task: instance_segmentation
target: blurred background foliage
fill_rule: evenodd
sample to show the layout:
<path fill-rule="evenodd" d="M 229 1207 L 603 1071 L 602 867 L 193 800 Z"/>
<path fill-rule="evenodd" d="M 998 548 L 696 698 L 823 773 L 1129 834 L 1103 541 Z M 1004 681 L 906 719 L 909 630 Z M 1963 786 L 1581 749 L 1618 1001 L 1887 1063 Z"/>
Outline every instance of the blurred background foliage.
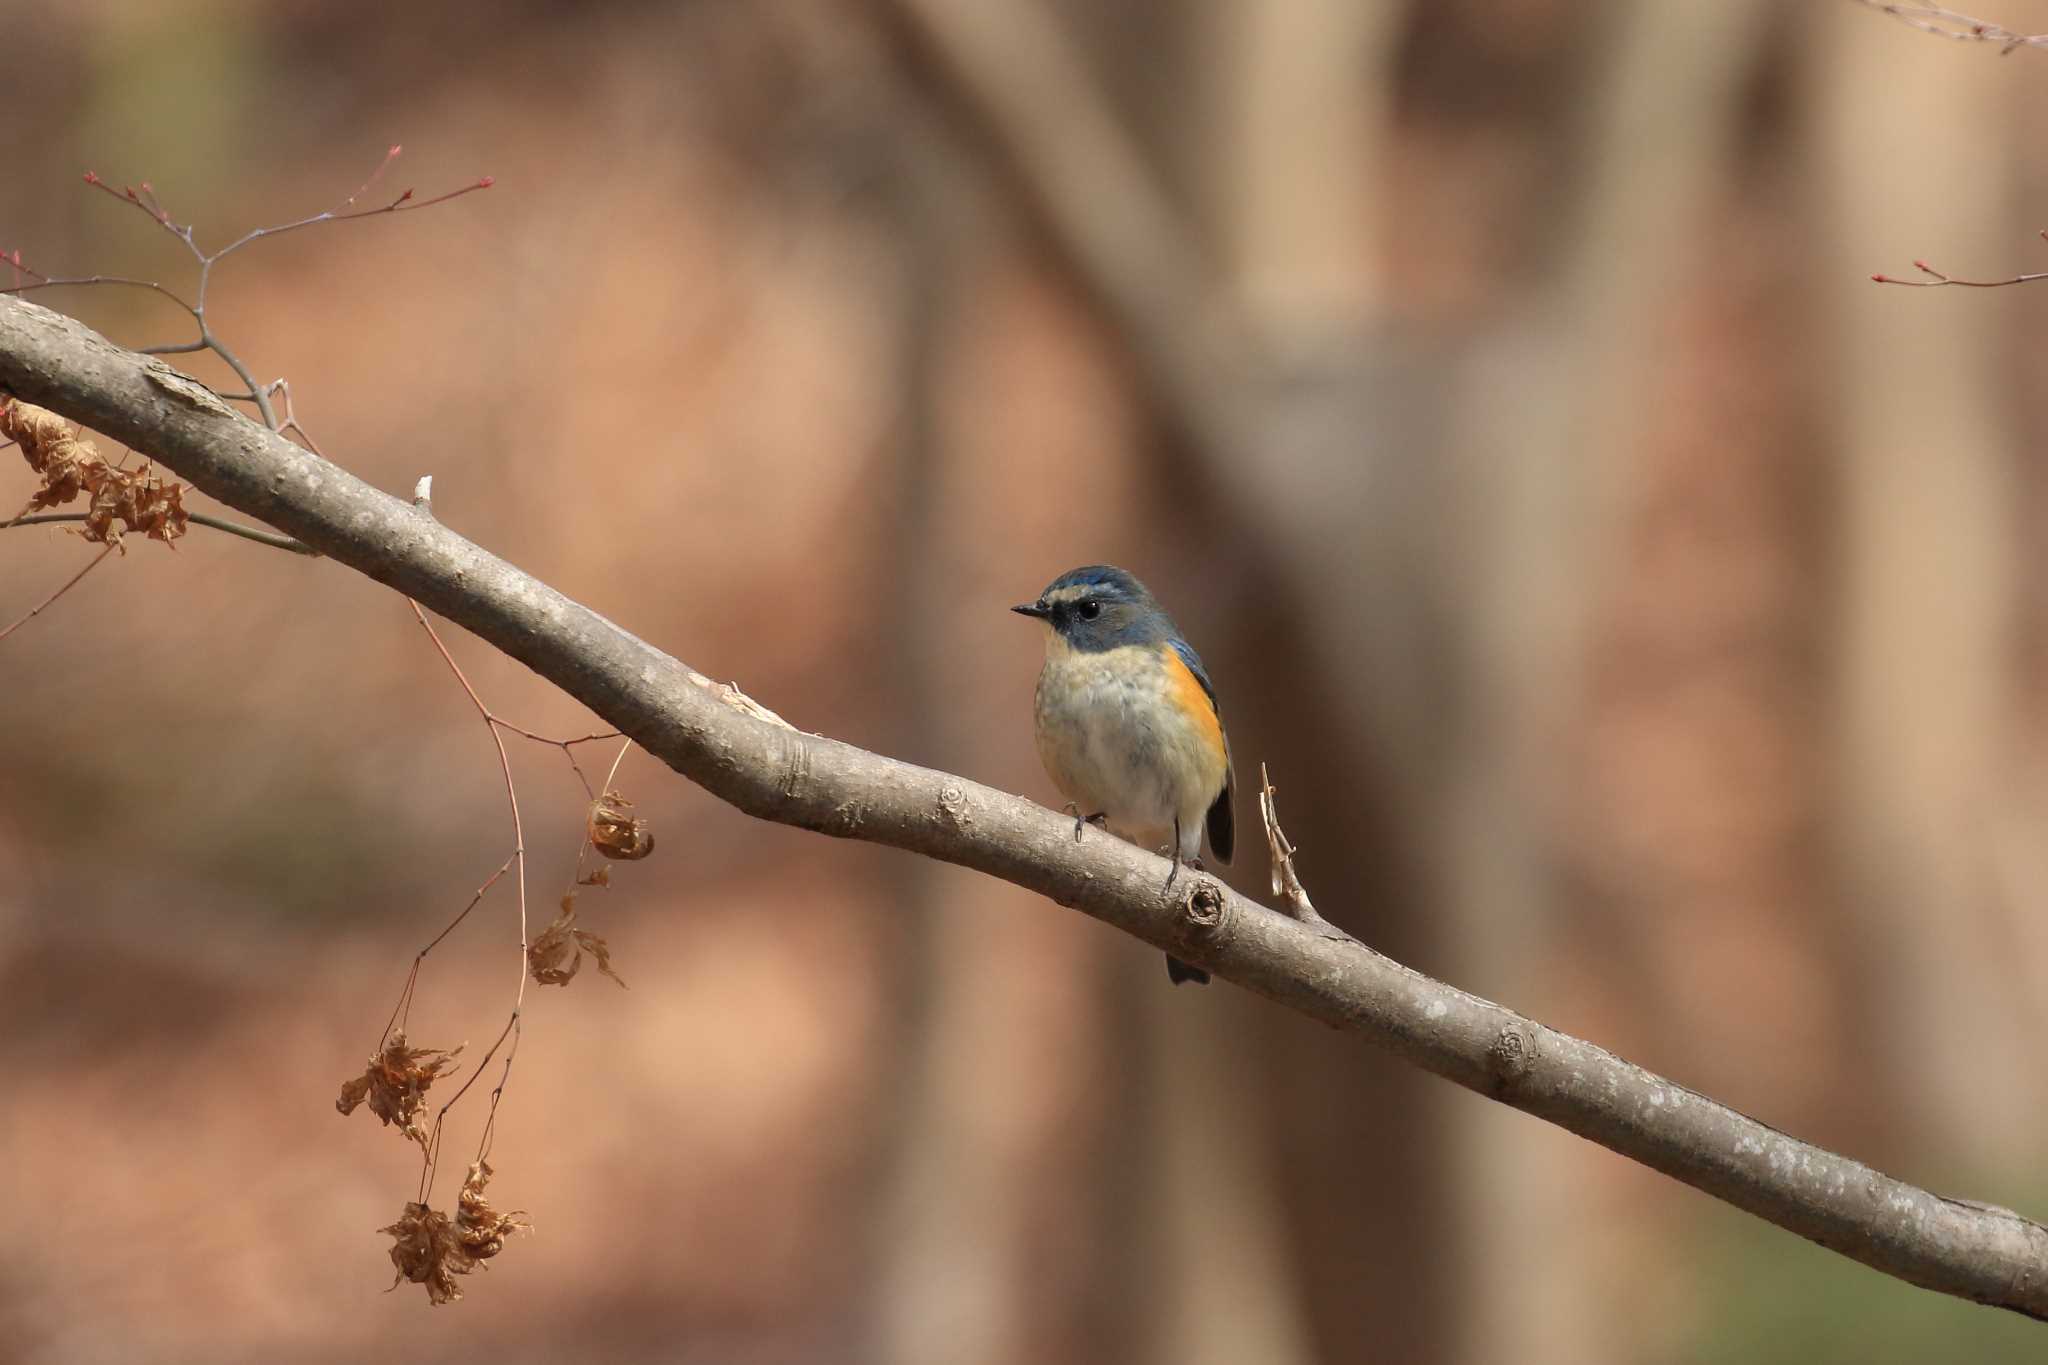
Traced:
<path fill-rule="evenodd" d="M 43 272 L 191 279 L 178 244 L 78 180 L 148 181 L 205 245 L 334 205 L 399 141 L 389 188 L 497 187 L 430 211 L 264 241 L 221 268 L 212 319 L 336 460 L 395 493 L 431 472 L 443 521 L 802 726 L 1051 801 L 1028 738 L 1038 634 L 1003 611 L 1073 563 L 1122 562 L 1155 586 L 1211 662 L 1244 774 L 1270 763 L 1318 906 L 1398 959 L 1580 1033 L 1786 1129 L 1942 1190 L 2038 1211 L 2048 937 L 2040 916 L 2048 639 L 2039 586 L 2048 295 L 1876 288 L 1916 257 L 1986 277 L 2040 264 L 2048 58 L 1936 41 L 1850 3 L 1258 0 L 948 7 L 901 0 L 666 4 L 1 1 L 11 90 L 0 243 Z M 2041 1328 L 1900 1286 L 1224 986 L 1169 992 L 1153 950 L 962 871 L 747 821 L 635 754 L 620 779 L 660 842 L 581 905 L 629 981 L 535 992 L 495 1146 L 493 1197 L 536 1222 L 451 1309 L 386 1287 L 383 1226 L 412 1191 L 412 1149 L 331 1103 L 370 1051 L 411 957 L 510 850 L 501 783 L 484 729 L 399 600 L 351 573 L 201 531 L 170 551 L 137 542 L 0 649 L 0 1188 L 0 1340 L 17 1360 L 355 1360 L 384 1350 L 645 1361 L 1910 1361 L 2038 1356 Z M 480 1050 L 505 1017 L 518 950 L 511 902 L 499 893 L 427 963 L 413 1037 Z M 571 875 L 582 795 L 557 753 L 515 749 L 539 909 Z M 566 737 L 591 719 L 510 662 L 456 637 L 457 656 L 499 714 Z M 55 528 L 0 536 L 0 620 L 25 612 L 93 552 Z M 132 345 L 182 340 L 179 315 L 138 290 L 40 295 Z M 1020 146 L 1048 132 L 1061 167 L 1124 145 L 1136 169 L 1059 203 Z M 959 35 L 1045 20 L 977 76 L 932 39 L 931 16 Z M 1091 212 L 1141 249 L 1092 268 L 1055 224 Z M 2048 30 L 2044 0 L 2006 0 L 2000 22 Z M 1260 891 L 1257 850 L 1228 875 Z"/>

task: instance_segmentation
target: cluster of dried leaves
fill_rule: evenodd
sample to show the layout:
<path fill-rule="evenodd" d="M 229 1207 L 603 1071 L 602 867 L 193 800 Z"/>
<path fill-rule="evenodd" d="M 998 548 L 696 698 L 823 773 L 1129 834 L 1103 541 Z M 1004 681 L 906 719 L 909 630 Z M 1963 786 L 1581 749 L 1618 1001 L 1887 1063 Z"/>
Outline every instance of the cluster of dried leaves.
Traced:
<path fill-rule="evenodd" d="M 408 1202 L 399 1221 L 378 1231 L 395 1239 L 389 1254 L 398 1274 L 392 1285 L 407 1281 L 425 1285 L 432 1304 L 457 1301 L 462 1295 L 453 1277 L 470 1273 L 502 1250 L 507 1236 L 531 1229 L 523 1211 L 500 1213 L 489 1204 L 483 1190 L 494 1172 L 482 1158 L 470 1167 L 459 1196 L 454 1219 L 423 1202 Z M 452 1071 L 461 1047 L 449 1050 L 410 1048 L 402 1031 L 393 1030 L 380 1053 L 371 1058 L 364 1074 L 343 1084 L 336 1108 L 345 1116 L 364 1103 L 388 1125 L 396 1125 L 404 1135 L 428 1148 L 431 1137 L 421 1120 L 426 1090 L 441 1076 Z"/>
<path fill-rule="evenodd" d="M 654 840 L 645 820 L 630 815 L 632 803 L 615 790 L 608 790 L 591 804 L 588 820 L 588 835 L 592 845 L 607 858 L 617 860 L 637 860 L 647 857 L 653 850 Z"/>
<path fill-rule="evenodd" d="M 433 1305 L 458 1301 L 463 1294 L 454 1277 L 471 1273 L 502 1250 L 509 1235 L 532 1230 L 523 1210 L 501 1213 L 492 1208 L 483 1192 L 494 1171 L 487 1161 L 481 1159 L 470 1166 L 458 1199 L 458 1211 L 453 1219 L 421 1202 L 408 1202 L 399 1221 L 379 1231 L 394 1238 L 389 1254 L 397 1272 L 392 1287 L 407 1281 L 425 1286 Z"/>
<path fill-rule="evenodd" d="M 424 1285 L 434 1305 L 455 1302 L 463 1296 L 455 1277 L 468 1274 L 501 1252 L 508 1236 L 532 1229 L 523 1211 L 502 1214 L 493 1209 L 483 1193 L 493 1170 L 481 1156 L 468 1170 L 453 1219 L 422 1200 L 407 1203 L 399 1221 L 379 1231 L 393 1239 L 389 1254 L 398 1275 L 392 1286 L 405 1281 Z M 393 1030 L 361 1075 L 344 1083 L 336 1107 L 344 1116 L 365 1104 L 384 1121 L 431 1152 L 433 1140 L 424 1121 L 425 1094 L 435 1080 L 451 1071 L 461 1050 L 410 1048 L 402 1030 Z M 530 976 L 539 984 L 564 985 L 578 973 L 585 952 L 595 958 L 599 971 L 625 987 L 610 964 L 610 948 L 603 937 L 575 925 L 576 897 L 581 886 L 609 886 L 610 868 L 605 864 L 562 897 L 560 914 L 526 949 Z M 632 816 L 629 800 L 609 789 L 589 808 L 589 841 L 609 859 L 636 859 L 648 856 L 654 843 L 644 820 Z"/>
<path fill-rule="evenodd" d="M 609 946 L 604 938 L 588 930 L 574 927 L 576 892 L 572 890 L 563 896 L 559 916 L 528 945 L 527 954 L 530 975 L 537 984 L 566 985 L 578 972 L 584 951 L 590 953 L 597 963 L 599 971 L 624 987 L 625 983 L 611 967 Z M 588 884 L 604 884 L 595 878 Z"/>
<path fill-rule="evenodd" d="M 158 478 L 149 464 L 129 471 L 110 464 L 58 414 L 11 399 L 0 399 L 0 435 L 18 443 L 30 467 L 43 481 L 20 515 L 64 505 L 83 494 L 89 498 L 81 533 L 88 541 L 119 547 L 124 532 L 116 523 L 117 518 L 127 529 L 167 543 L 185 534 L 189 517 L 182 505 L 183 485 Z"/>
<path fill-rule="evenodd" d="M 427 1147 L 429 1136 L 421 1121 L 425 1092 L 437 1078 L 453 1070 L 461 1045 L 451 1050 L 409 1048 L 403 1030 L 392 1030 L 381 1052 L 371 1058 L 363 1075 L 344 1082 L 335 1108 L 345 1116 L 367 1101 L 370 1110 L 387 1125 L 396 1125 L 405 1136 Z"/>
<path fill-rule="evenodd" d="M 575 926 L 577 889 L 572 887 L 562 898 L 559 916 L 529 943 L 527 953 L 531 979 L 542 985 L 566 985 L 578 972 L 585 951 L 596 960 L 599 971 L 624 987 L 626 983 L 610 966 L 610 949 L 605 939 L 594 932 Z M 644 858 L 652 852 L 654 840 L 645 820 L 631 815 L 632 803 L 617 791 L 609 788 L 591 804 L 587 819 L 587 832 L 590 843 L 608 859 L 633 860 Z M 610 887 L 610 867 L 601 865 L 595 872 L 578 880 L 578 886 Z"/>

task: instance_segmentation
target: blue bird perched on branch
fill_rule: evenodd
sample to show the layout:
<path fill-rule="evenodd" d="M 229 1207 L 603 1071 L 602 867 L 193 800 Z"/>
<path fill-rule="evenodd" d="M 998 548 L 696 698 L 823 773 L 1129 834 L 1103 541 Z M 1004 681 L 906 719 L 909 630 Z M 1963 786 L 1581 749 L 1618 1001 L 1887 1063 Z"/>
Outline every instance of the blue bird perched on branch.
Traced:
<path fill-rule="evenodd" d="M 1047 626 L 1045 661 L 1034 694 L 1037 753 L 1076 817 L 1076 840 L 1088 822 L 1104 826 L 1142 846 L 1162 850 L 1172 861 L 1168 886 L 1184 864 L 1198 869 L 1204 827 L 1215 858 L 1228 865 L 1234 852 L 1233 768 L 1212 682 L 1198 655 L 1163 608 L 1133 575 L 1115 566 L 1097 565 L 1074 569 L 1055 579 L 1035 600 L 1012 609 Z M 1209 973 L 1168 956 L 1171 981 L 1208 982 Z"/>

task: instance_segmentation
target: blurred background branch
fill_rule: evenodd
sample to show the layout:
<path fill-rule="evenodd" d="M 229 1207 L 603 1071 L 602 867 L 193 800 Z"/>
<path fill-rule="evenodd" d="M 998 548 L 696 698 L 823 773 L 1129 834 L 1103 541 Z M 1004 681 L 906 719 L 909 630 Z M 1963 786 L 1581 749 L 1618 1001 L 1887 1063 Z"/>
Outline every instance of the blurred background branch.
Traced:
<path fill-rule="evenodd" d="M 2003 56 L 2021 47 L 2048 45 L 2048 34 L 2025 34 L 2013 31 L 1998 23 L 1977 18 L 1946 7 L 1892 3 L 1888 0 L 1856 0 L 1861 4 L 1889 15 L 1908 26 L 1933 35 L 1959 41 L 1988 43 L 1999 47 Z"/>

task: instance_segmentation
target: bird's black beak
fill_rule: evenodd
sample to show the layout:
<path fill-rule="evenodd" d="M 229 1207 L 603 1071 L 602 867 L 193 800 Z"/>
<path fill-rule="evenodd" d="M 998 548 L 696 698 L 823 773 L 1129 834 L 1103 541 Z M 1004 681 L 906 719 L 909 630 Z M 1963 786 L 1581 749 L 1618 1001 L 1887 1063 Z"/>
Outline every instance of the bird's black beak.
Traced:
<path fill-rule="evenodd" d="M 1010 609 L 1016 613 L 1042 620 L 1049 619 L 1051 614 L 1050 609 L 1040 603 L 1034 602 L 1015 606 Z"/>

